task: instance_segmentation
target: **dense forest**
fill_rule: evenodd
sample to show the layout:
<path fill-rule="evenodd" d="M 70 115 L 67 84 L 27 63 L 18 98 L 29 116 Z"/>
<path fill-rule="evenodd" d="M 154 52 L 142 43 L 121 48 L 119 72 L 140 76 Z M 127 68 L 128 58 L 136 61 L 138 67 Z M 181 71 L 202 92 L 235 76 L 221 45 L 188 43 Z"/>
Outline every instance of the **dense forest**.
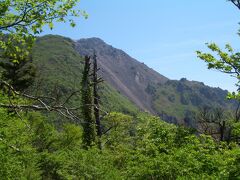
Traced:
<path fill-rule="evenodd" d="M 45 27 L 54 28 L 54 23 L 60 22 L 76 26 L 74 18 L 81 16 L 87 18 L 85 11 L 75 9 L 79 1 L 51 0 L 8 0 L 0 2 L 0 132 L 0 179 L 240 179 L 240 92 L 229 93 L 218 88 L 210 88 L 201 83 L 182 79 L 178 81 L 170 80 L 157 74 L 144 65 L 132 60 L 125 53 L 109 47 L 101 42 L 93 40 L 93 47 L 90 52 L 88 46 L 64 37 L 50 35 L 39 37 Z M 240 67 L 240 53 L 234 51 L 230 45 L 226 45 L 226 52 L 220 49 L 215 43 L 207 44 L 213 54 L 197 51 L 196 56 L 207 63 L 209 69 L 214 69 L 236 77 L 236 84 L 239 89 Z M 122 56 L 129 59 L 128 70 L 123 74 L 129 73 L 133 78 L 121 86 L 116 86 L 114 79 L 120 82 L 121 72 L 107 71 L 115 78 L 107 80 L 101 69 L 107 70 L 107 66 L 98 60 L 116 57 L 120 61 Z M 139 101 L 138 96 L 127 96 L 137 85 L 146 96 L 146 104 Z M 126 94 L 121 93 L 121 87 L 125 87 L 127 83 L 131 86 L 133 82 L 137 84 L 126 90 Z M 229 1 L 240 9 L 240 2 L 236 0 Z M 121 67 L 117 66 L 115 70 Z"/>

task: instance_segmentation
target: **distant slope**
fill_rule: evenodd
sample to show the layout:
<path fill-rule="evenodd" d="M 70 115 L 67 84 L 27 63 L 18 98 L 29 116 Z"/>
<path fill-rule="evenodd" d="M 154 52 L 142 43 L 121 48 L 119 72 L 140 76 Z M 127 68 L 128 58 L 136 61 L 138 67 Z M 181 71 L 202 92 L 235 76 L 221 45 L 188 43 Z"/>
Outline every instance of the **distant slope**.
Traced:
<path fill-rule="evenodd" d="M 33 54 L 33 62 L 37 67 L 37 77 L 34 84 L 30 88 L 31 93 L 46 94 L 50 96 L 55 95 L 56 92 L 55 89 L 59 92 L 62 97 L 66 96 L 70 93 L 81 88 L 81 82 L 83 67 L 83 58 L 75 50 L 75 43 L 71 39 L 60 36 L 50 35 L 46 35 L 48 36 L 39 37 L 36 42 L 34 47 Z M 107 82 L 102 83 L 100 91 L 101 95 L 101 101 L 104 106 L 101 107 L 105 110 L 109 110 L 123 112 L 132 114 L 136 113 L 138 109 L 135 105 L 109 85 Z M 73 98 L 70 104 L 79 108 L 81 99 L 80 94 L 79 94 Z"/>
<path fill-rule="evenodd" d="M 227 91 L 225 91 L 219 88 L 213 88 L 206 86 L 202 83 L 193 81 L 188 81 L 184 79 L 177 81 L 170 80 L 152 69 L 132 58 L 120 49 L 117 49 L 107 44 L 102 40 L 98 38 L 91 38 L 87 39 L 81 39 L 76 42 L 76 49 L 80 55 L 91 55 L 95 52 L 97 55 L 101 69 L 101 73 L 105 80 L 116 89 L 143 110 L 159 115 L 165 120 L 172 123 L 189 124 L 195 124 L 192 121 L 192 117 L 199 108 L 203 106 L 219 106 L 226 109 L 231 109 L 235 105 L 233 101 L 226 100 Z"/>
<path fill-rule="evenodd" d="M 194 123 L 192 118 L 197 111 L 198 111 L 200 107 L 208 106 L 209 107 L 220 107 L 226 110 L 232 109 L 236 106 L 236 102 L 232 100 L 232 101 L 226 99 L 228 91 L 218 88 L 214 88 L 207 86 L 200 82 L 193 81 L 189 81 L 184 78 L 183 77 L 180 81 L 172 80 L 167 81 L 164 85 L 160 86 L 156 86 L 156 89 L 153 94 L 153 107 L 156 112 L 160 116 L 164 119 L 174 123 L 178 122 L 178 123 L 191 125 L 194 126 Z"/>

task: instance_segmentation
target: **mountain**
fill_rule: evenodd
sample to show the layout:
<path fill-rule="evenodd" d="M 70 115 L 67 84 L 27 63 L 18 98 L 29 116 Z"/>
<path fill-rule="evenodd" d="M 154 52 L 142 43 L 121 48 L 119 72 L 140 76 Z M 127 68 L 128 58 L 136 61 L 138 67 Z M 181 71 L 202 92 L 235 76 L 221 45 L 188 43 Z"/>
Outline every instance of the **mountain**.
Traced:
<path fill-rule="evenodd" d="M 33 51 L 33 62 L 36 66 L 37 72 L 36 78 L 34 84 L 27 90 L 32 94 L 55 96 L 59 93 L 59 97 L 65 98 L 75 91 L 81 89 L 81 81 L 84 62 L 83 58 L 79 54 L 75 49 L 75 42 L 68 38 L 60 36 L 52 35 L 46 35 L 38 38 L 34 46 Z M 101 102 L 104 106 L 100 107 L 105 111 L 117 111 L 126 113 L 131 114 L 135 114 L 140 110 L 137 106 L 122 95 L 110 85 L 106 82 L 102 83 L 100 88 Z M 69 103 L 70 106 L 78 107 L 80 106 L 81 98 L 80 94 L 76 94 Z M 57 120 L 61 121 L 61 116 Z"/>
<path fill-rule="evenodd" d="M 117 49 L 107 44 L 102 40 L 98 38 L 90 38 L 88 39 L 81 39 L 76 42 L 76 49 L 80 55 L 91 55 L 95 52 L 98 58 L 98 62 L 101 69 L 101 74 L 106 81 L 140 108 L 145 111 L 147 111 L 160 116 L 165 120 L 172 123 L 191 124 L 192 118 L 199 108 L 205 106 L 209 106 L 214 107 L 218 106 L 227 109 L 231 109 L 236 104 L 232 101 L 225 100 L 228 92 L 218 88 L 214 88 L 207 86 L 200 82 L 190 81 L 184 78 L 179 81 L 169 79 L 131 57 L 120 49 Z"/>
<path fill-rule="evenodd" d="M 229 101 L 225 98 L 228 92 L 218 88 L 214 88 L 207 86 L 200 82 L 193 81 L 189 81 L 183 78 L 179 81 L 175 80 L 171 80 L 148 67 L 143 63 L 141 63 L 124 52 L 109 45 L 99 38 L 82 39 L 75 41 L 65 37 L 52 35 L 47 35 L 37 39 L 33 52 L 33 62 L 37 67 L 37 77 L 33 85 L 28 89 L 33 93 L 47 94 L 51 96 L 56 94 L 56 89 L 61 96 L 66 96 L 70 93 L 81 88 L 81 79 L 84 61 L 83 58 L 84 55 L 92 55 L 96 53 L 100 70 L 100 74 L 105 81 L 100 88 L 102 109 L 109 111 L 117 111 L 130 114 L 136 114 L 139 110 L 146 111 L 159 116 L 164 120 L 171 123 L 184 124 L 194 126 L 193 116 L 201 106 L 218 106 L 227 109 L 232 109 L 235 105 L 233 101 Z M 79 106 L 81 100 L 80 93 L 69 102 L 72 106 Z"/>

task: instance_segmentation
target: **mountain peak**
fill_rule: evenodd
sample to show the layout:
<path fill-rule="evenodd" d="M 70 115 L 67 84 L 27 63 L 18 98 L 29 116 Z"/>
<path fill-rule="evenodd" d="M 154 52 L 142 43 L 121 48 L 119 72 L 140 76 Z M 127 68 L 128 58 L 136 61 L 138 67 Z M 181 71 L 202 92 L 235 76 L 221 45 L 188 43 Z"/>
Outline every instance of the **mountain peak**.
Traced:
<path fill-rule="evenodd" d="M 106 43 L 101 39 L 97 37 L 93 37 L 89 38 L 83 38 L 76 41 L 78 42 L 82 42 L 80 43 L 85 42 L 86 42 L 94 44 L 100 44 L 105 45 Z"/>
<path fill-rule="evenodd" d="M 93 53 L 96 53 L 98 57 L 104 54 L 112 55 L 116 56 L 116 52 L 123 54 L 125 53 L 122 50 L 118 49 L 115 48 L 105 42 L 101 39 L 96 37 L 91 37 L 93 38 L 87 38 L 81 39 L 76 42 L 76 46 L 77 48 L 81 53 L 81 55 L 93 55 Z"/>

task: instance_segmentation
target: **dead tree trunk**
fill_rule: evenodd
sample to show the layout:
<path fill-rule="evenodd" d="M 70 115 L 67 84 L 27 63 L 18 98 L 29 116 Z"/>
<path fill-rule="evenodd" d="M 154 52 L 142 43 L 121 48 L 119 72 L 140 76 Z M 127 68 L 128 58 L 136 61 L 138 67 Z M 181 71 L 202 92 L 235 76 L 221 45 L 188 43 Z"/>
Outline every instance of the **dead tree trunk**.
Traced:
<path fill-rule="evenodd" d="M 98 77 L 98 73 L 97 73 L 99 69 L 98 70 L 97 62 L 97 58 L 96 54 L 94 54 L 93 59 L 93 90 L 94 106 L 94 114 L 96 123 L 97 135 L 99 139 L 98 142 L 99 140 L 98 144 L 99 142 L 99 147 L 101 150 L 101 139 L 100 141 L 102 134 L 102 129 L 100 119 L 100 110 L 99 103 L 100 97 L 98 93 L 98 85 L 101 81 L 101 78 Z"/>
<path fill-rule="evenodd" d="M 221 125 L 221 123 L 219 123 L 220 129 L 220 141 L 224 141 L 225 139 L 224 140 L 225 131 L 226 127 L 225 126 L 226 122 L 224 120 Z"/>

